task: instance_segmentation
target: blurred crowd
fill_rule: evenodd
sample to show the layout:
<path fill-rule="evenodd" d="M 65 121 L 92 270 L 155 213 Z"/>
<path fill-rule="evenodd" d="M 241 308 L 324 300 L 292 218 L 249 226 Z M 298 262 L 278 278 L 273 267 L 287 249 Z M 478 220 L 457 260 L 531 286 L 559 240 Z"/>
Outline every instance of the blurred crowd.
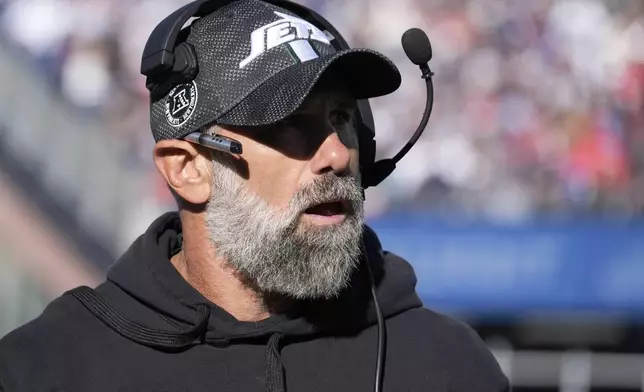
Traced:
<path fill-rule="evenodd" d="M 395 0 L 310 0 L 300 1 L 325 15 L 343 34 L 352 46 L 376 48 L 394 60 L 403 74 L 403 86 L 394 94 L 372 100 L 377 129 L 378 157 L 390 157 L 404 145 L 419 123 L 426 100 L 419 69 L 408 61 L 400 45 L 400 36 L 410 27 L 424 28 L 432 43 L 434 56 L 430 64 L 435 76 L 436 103 L 427 131 L 386 182 L 367 192 L 368 213 L 372 216 L 393 211 L 424 211 L 514 220 L 543 215 L 558 216 L 596 214 L 628 217 L 644 213 L 644 3 L 640 0 Z M 148 97 L 139 68 L 142 49 L 154 25 L 187 0 L 0 0 L 0 34 L 30 57 L 53 88 L 80 115 L 96 118 L 122 147 L 123 159 L 131 168 L 157 176 L 151 160 L 152 139 L 148 122 Z M 160 179 L 154 191 L 160 205 L 174 203 Z"/>

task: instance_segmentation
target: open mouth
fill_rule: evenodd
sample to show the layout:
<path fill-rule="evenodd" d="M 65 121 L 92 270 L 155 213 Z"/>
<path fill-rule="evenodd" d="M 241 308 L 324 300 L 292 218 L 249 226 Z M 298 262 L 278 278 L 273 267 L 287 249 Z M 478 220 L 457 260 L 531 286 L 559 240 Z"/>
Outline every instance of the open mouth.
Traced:
<path fill-rule="evenodd" d="M 345 215 L 349 213 L 350 207 L 349 202 L 345 200 L 340 200 L 318 204 L 314 206 L 310 207 L 304 211 L 305 214 L 329 217 L 339 215 Z"/>

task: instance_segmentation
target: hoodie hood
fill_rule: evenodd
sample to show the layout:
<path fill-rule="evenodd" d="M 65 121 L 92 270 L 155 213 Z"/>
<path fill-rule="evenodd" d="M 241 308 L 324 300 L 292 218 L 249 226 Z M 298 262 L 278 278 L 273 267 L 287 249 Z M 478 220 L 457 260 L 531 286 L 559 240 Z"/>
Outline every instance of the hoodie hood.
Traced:
<path fill-rule="evenodd" d="M 258 322 L 241 322 L 215 304 L 206 299 L 183 278 L 170 261 L 170 257 L 180 244 L 181 222 L 177 212 L 170 212 L 163 215 L 155 221 L 143 235 L 139 237 L 110 270 L 104 287 L 98 287 L 97 292 L 105 294 L 113 308 L 138 325 L 151 329 L 166 329 L 170 326 L 186 329 L 195 328 L 199 322 L 204 329 L 202 340 L 231 343 L 235 340 L 275 335 L 304 337 L 322 334 L 354 334 L 378 322 L 372 298 L 370 278 L 365 264 L 367 259 L 371 266 L 380 308 L 385 318 L 391 317 L 406 310 L 423 306 L 415 291 L 416 277 L 411 266 L 399 257 L 383 251 L 376 234 L 366 226 L 364 232 L 364 242 L 368 257 L 361 260 L 360 267 L 353 272 L 350 285 L 336 299 L 302 302 L 297 314 L 279 314 Z M 116 286 L 121 290 L 114 290 L 111 286 Z"/>

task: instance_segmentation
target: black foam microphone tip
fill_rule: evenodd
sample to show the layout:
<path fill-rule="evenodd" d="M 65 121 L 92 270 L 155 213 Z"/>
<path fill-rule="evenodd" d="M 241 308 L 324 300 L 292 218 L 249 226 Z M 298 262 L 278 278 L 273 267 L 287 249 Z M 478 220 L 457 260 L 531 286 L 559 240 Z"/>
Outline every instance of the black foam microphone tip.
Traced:
<path fill-rule="evenodd" d="M 403 35 L 401 41 L 404 50 L 409 59 L 415 64 L 420 66 L 429 62 L 432 57 L 432 48 L 429 39 L 423 30 L 417 28 L 413 28 L 406 31 Z"/>

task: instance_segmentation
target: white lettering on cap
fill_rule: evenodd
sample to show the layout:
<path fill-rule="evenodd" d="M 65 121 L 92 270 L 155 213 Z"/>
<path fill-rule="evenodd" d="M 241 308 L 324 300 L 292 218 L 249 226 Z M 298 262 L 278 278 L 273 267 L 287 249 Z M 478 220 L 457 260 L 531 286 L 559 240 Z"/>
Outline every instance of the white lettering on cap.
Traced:
<path fill-rule="evenodd" d="M 278 20 L 257 29 L 251 33 L 251 53 L 247 58 L 240 62 L 239 67 L 241 69 L 245 67 L 251 62 L 265 52 L 280 45 L 292 42 L 298 40 L 313 40 L 330 45 L 328 37 L 319 29 L 312 24 L 300 18 L 275 11 L 275 14 L 283 19 Z M 318 57 L 313 48 L 307 41 L 303 44 L 292 45 L 295 55 L 303 62 L 313 59 Z M 306 44 L 310 48 L 302 48 Z"/>

